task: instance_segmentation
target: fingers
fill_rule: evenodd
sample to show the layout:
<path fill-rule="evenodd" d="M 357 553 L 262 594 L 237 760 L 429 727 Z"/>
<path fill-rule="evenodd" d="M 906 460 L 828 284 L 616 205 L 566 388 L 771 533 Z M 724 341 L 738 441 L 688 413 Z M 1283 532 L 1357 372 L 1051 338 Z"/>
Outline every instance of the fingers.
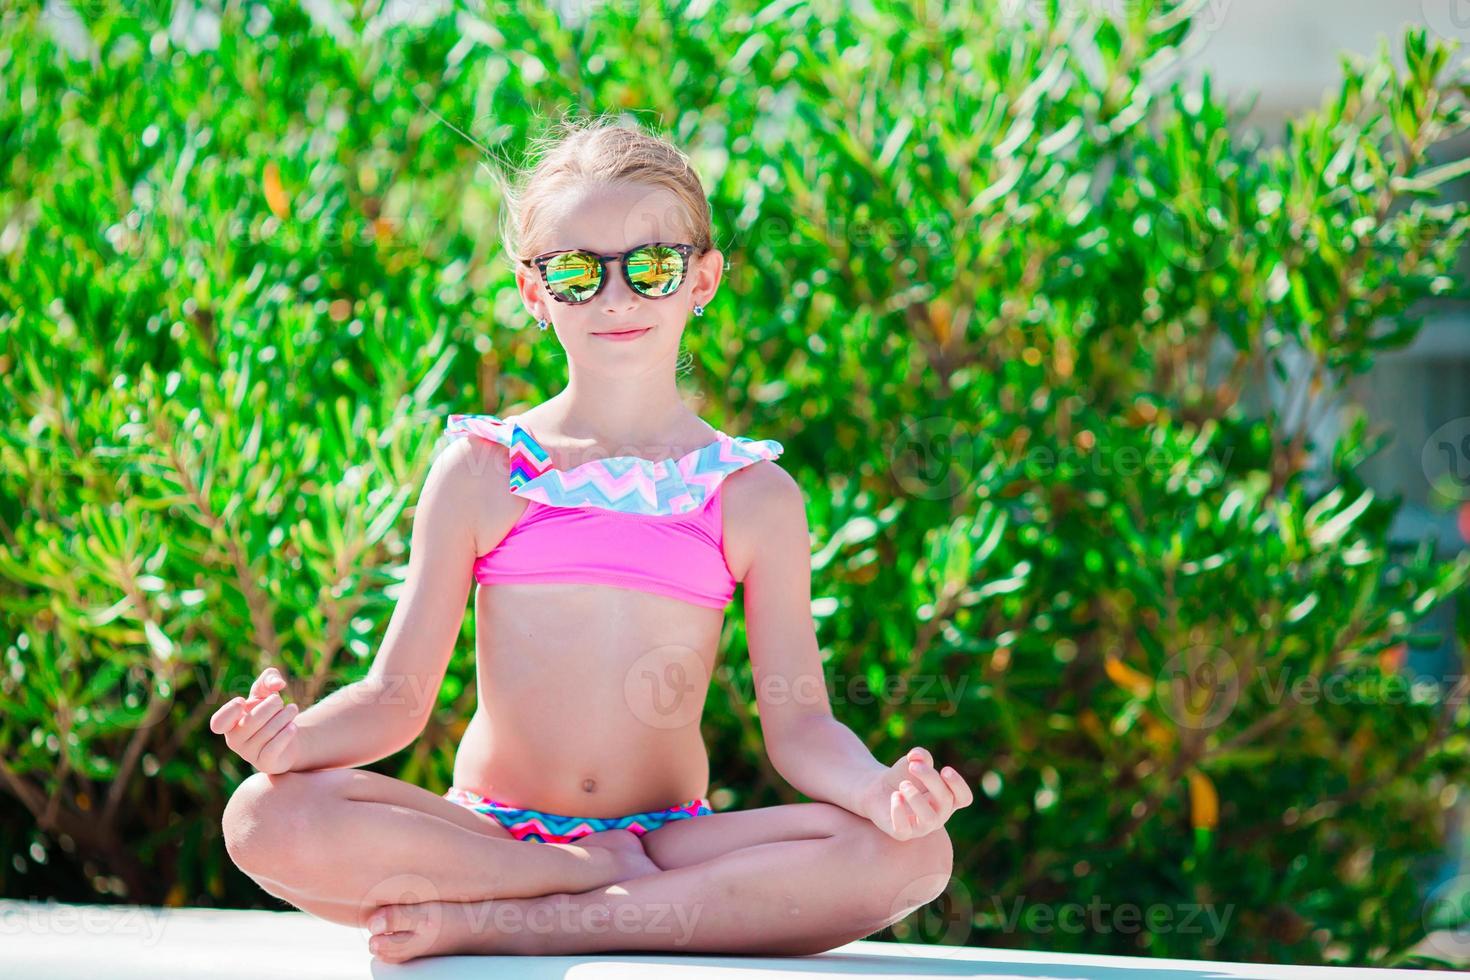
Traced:
<path fill-rule="evenodd" d="M 967 805 L 974 798 L 953 767 L 946 767 L 943 775 L 932 766 L 932 758 L 926 750 L 916 749 L 907 754 L 909 779 L 901 781 L 899 791 L 914 815 L 913 836 L 924 836 L 943 824 L 957 807 Z"/>
<path fill-rule="evenodd" d="M 285 705 L 274 713 L 256 732 L 244 740 L 241 748 L 252 755 L 260 753 L 265 745 L 292 722 L 298 713 L 298 706 L 293 703 Z"/>
<path fill-rule="evenodd" d="M 240 747 L 261 729 L 283 706 L 282 699 L 278 693 L 273 693 L 247 712 L 235 729 L 228 733 L 227 738 L 238 753 Z"/>
<path fill-rule="evenodd" d="M 914 785 L 905 781 L 900 790 L 893 793 L 890 805 L 890 814 L 896 832 L 891 835 L 902 841 L 924 836 L 943 824 L 948 814 L 939 814 Z"/>
<path fill-rule="evenodd" d="M 918 762 L 922 764 L 932 764 L 932 759 L 927 751 L 921 747 L 916 746 L 901 756 L 890 768 L 895 771 L 901 776 L 907 773 L 909 766 L 911 762 Z"/>
<path fill-rule="evenodd" d="M 291 717 L 276 734 L 263 741 L 257 753 L 254 765 L 260 770 L 272 773 L 280 772 L 290 768 L 289 761 L 294 761 L 294 752 L 300 731 L 294 721 L 296 704 L 287 705 L 287 710 L 279 713 L 284 716 L 289 710 Z"/>
<path fill-rule="evenodd" d="M 248 713 L 265 699 L 268 695 L 285 687 L 285 678 L 274 666 L 263 670 L 253 683 L 247 697 L 236 697 L 227 702 L 210 717 L 210 729 L 217 734 L 224 734 L 232 731 Z"/>
<path fill-rule="evenodd" d="M 246 701 L 240 697 L 235 697 L 218 709 L 210 718 L 210 729 L 217 734 L 224 734 L 234 728 L 247 709 Z"/>
<path fill-rule="evenodd" d="M 951 789 L 932 765 L 911 761 L 909 765 L 909 778 L 917 781 L 928 794 L 934 803 L 944 808 L 945 815 L 956 806 L 956 800 Z"/>
<path fill-rule="evenodd" d="M 928 754 L 922 750 L 916 749 L 906 755 L 908 778 L 901 781 L 900 791 L 913 809 L 917 820 L 916 836 L 926 835 L 947 821 L 957 805 L 956 797 L 951 787 L 929 763 L 918 761 L 916 756 Z"/>
<path fill-rule="evenodd" d="M 890 793 L 889 806 L 892 828 L 891 835 L 900 840 L 925 835 L 945 822 L 954 809 L 974 799 L 956 772 L 952 778 L 935 770 L 931 753 L 921 746 L 915 746 L 897 760 L 891 768 L 899 780 L 899 789 Z M 953 773 L 952 768 L 946 767 L 946 773 Z"/>
<path fill-rule="evenodd" d="M 914 747 L 901 760 L 908 776 L 919 781 L 927 792 L 936 799 L 947 804 L 952 800 L 953 808 L 961 808 L 972 804 L 974 799 L 973 792 L 958 771 L 948 765 L 941 771 L 935 770 L 931 753 L 921 747 Z"/>
<path fill-rule="evenodd" d="M 298 730 L 293 722 L 300 710 L 298 704 L 284 704 L 280 693 L 286 686 L 285 676 L 276 667 L 268 667 L 259 674 L 251 686 L 248 696 L 232 698 L 210 717 L 210 729 L 216 733 L 224 735 L 227 745 L 235 752 L 258 769 L 274 773 L 287 769 L 295 755 L 295 737 Z"/>
<path fill-rule="evenodd" d="M 907 840 L 917 835 L 917 816 L 914 812 L 901 792 L 895 791 L 890 798 L 890 818 L 893 828 L 893 836 L 900 841 Z"/>
<path fill-rule="evenodd" d="M 252 685 L 249 696 L 253 700 L 261 700 L 271 693 L 276 692 L 285 687 L 285 679 L 276 667 L 268 667 L 259 675 Z"/>
<path fill-rule="evenodd" d="M 973 794 L 961 775 L 952 767 L 947 766 L 942 770 L 941 775 L 954 794 L 957 808 L 970 805 L 973 801 Z"/>
<path fill-rule="evenodd" d="M 904 780 L 900 786 L 900 792 L 912 809 L 916 817 L 919 835 L 926 833 L 948 817 L 953 808 L 946 803 L 921 791 L 911 780 Z"/>

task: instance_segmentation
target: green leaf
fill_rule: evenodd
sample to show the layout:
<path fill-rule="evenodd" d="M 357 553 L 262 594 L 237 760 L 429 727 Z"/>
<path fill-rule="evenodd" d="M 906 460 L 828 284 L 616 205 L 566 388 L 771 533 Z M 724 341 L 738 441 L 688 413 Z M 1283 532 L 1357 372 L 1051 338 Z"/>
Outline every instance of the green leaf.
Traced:
<path fill-rule="evenodd" d="M 1434 191 L 1446 182 L 1463 177 L 1470 173 L 1470 155 L 1463 158 L 1423 170 L 1411 176 L 1394 178 L 1390 183 L 1395 193 L 1424 192 Z"/>

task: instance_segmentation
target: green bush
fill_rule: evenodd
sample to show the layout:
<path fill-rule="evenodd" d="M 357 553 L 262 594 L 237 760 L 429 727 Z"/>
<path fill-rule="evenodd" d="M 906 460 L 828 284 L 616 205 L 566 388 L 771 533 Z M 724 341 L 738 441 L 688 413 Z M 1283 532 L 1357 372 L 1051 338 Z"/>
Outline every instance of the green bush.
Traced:
<path fill-rule="evenodd" d="M 709 189 L 728 282 L 685 338 L 693 368 L 679 383 L 703 416 L 726 431 L 780 439 L 809 500 L 817 628 L 836 710 L 885 762 L 918 743 L 964 772 L 978 799 L 952 819 L 957 873 L 942 900 L 893 929 L 895 939 L 1191 957 L 1363 964 L 1393 962 L 1424 933 L 1423 880 L 1470 762 L 1461 698 L 1391 696 L 1404 645 L 1440 642 L 1418 625 L 1470 577 L 1470 556 L 1393 547 L 1387 532 L 1398 502 L 1375 497 L 1355 473 L 1377 441 L 1359 412 L 1334 446 L 1311 447 L 1305 421 L 1381 351 L 1411 342 L 1430 299 L 1450 293 L 1470 217 L 1440 190 L 1470 167 L 1434 157 L 1465 126 L 1466 77 L 1421 29 L 1369 60 L 1343 59 L 1341 87 L 1267 148 L 1209 86 L 1161 83 L 1191 29 L 1187 9 L 1141 0 L 1115 21 L 1063 14 L 1055 4 L 732 3 L 606 4 L 581 23 L 530 6 L 480 3 L 385 28 L 367 14 L 320 26 L 289 4 L 226 3 L 217 50 L 191 51 L 161 4 L 78 4 L 94 53 L 59 50 L 32 4 L 0 13 L 0 406 L 8 421 L 0 438 L 0 788 L 4 894 L 280 907 L 228 863 L 218 831 L 223 802 L 247 773 L 203 722 L 267 664 L 282 665 L 304 704 L 366 671 L 402 579 L 411 506 L 450 411 L 514 412 L 554 393 L 565 380 L 561 350 L 523 311 L 497 240 L 495 187 L 480 170 L 487 151 L 511 153 L 566 108 L 630 110 L 689 150 Z M 801 799 L 764 759 L 737 601 L 706 725 L 722 805 L 746 808 Z M 470 616 L 428 730 L 413 747 L 372 767 L 442 791 L 474 696 Z M 1259 396 L 1292 347 L 1312 366 L 1285 414 Z M 1132 929 L 1115 916 L 1069 928 L 1068 907 L 1096 901 L 1170 916 Z M 1333 699 L 1292 686 L 1305 678 L 1344 685 Z"/>

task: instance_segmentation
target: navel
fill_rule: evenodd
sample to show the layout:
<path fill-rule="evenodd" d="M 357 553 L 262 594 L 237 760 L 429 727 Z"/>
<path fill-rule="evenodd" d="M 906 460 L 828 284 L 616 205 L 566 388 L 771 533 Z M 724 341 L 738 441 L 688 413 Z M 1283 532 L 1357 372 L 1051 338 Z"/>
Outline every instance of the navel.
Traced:
<path fill-rule="evenodd" d="M 588 778 L 583 780 L 582 788 L 589 793 L 594 792 L 596 788 L 596 783 L 594 779 Z"/>

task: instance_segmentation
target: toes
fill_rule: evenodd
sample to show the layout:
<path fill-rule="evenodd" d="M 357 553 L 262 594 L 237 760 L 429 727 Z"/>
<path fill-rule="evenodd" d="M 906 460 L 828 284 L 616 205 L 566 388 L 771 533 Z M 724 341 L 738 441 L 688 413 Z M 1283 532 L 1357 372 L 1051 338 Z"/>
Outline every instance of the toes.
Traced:
<path fill-rule="evenodd" d="M 370 926 L 370 931 L 378 934 L 402 932 L 424 933 L 432 931 L 436 933 L 444 921 L 444 904 L 439 902 L 415 903 L 384 906 L 377 914 L 382 916 L 382 928 L 374 929 Z"/>
<path fill-rule="evenodd" d="M 444 922 L 444 910 L 441 902 L 422 903 L 382 906 L 367 921 L 370 934 L 368 946 L 371 953 L 387 961 L 398 962 L 427 954 L 439 939 Z"/>
<path fill-rule="evenodd" d="M 386 962 L 401 963 L 421 956 L 429 951 L 430 945 L 423 938 L 412 933 L 391 933 L 386 935 L 374 936 L 369 941 L 369 950 L 372 955 Z"/>

